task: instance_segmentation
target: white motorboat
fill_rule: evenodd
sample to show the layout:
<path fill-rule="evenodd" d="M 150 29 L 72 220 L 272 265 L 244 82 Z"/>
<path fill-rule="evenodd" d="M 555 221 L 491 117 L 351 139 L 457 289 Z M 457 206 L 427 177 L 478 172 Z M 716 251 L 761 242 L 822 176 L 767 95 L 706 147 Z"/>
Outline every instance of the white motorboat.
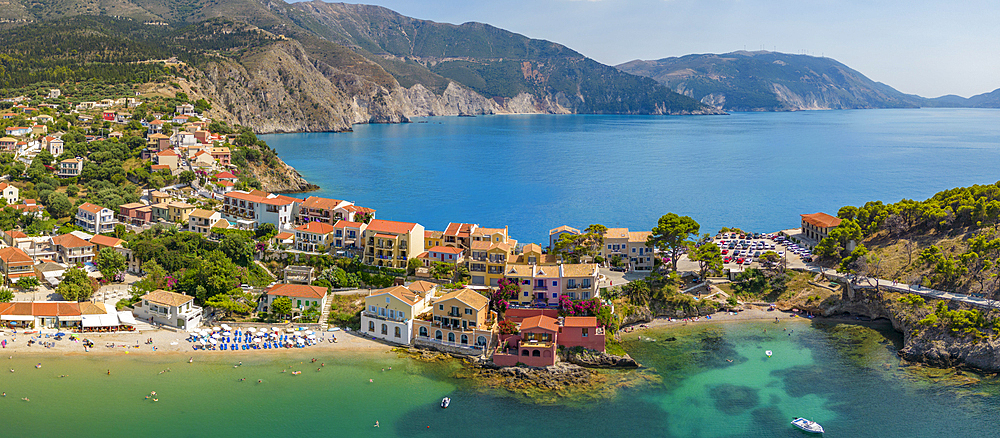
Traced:
<path fill-rule="evenodd" d="M 441 407 L 444 408 L 448 408 L 450 404 L 451 400 L 449 397 L 444 397 L 441 402 Z"/>
<path fill-rule="evenodd" d="M 824 431 L 823 427 L 819 424 L 813 421 L 808 420 L 800 417 L 793 420 L 791 424 L 796 427 L 807 432 L 816 433 L 822 434 Z"/>
<path fill-rule="evenodd" d="M 772 356 L 772 352 L 771 350 L 767 350 L 766 352 L 765 350 L 765 353 L 767 357 L 771 357 Z"/>

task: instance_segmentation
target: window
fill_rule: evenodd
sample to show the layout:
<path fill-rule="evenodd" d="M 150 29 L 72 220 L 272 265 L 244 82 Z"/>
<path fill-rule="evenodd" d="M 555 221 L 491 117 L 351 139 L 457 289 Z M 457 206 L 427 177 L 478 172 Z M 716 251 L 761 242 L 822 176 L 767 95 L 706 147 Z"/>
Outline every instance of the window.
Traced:
<path fill-rule="evenodd" d="M 383 335 L 387 335 L 388 333 L 387 325 L 386 324 L 382 324 L 381 329 L 381 334 Z"/>
<path fill-rule="evenodd" d="M 585 327 L 581 329 L 582 337 L 588 337 L 589 332 L 589 328 Z"/>
<path fill-rule="evenodd" d="M 401 331 L 400 327 L 395 327 L 394 332 L 396 338 L 400 338 L 401 336 Z"/>
<path fill-rule="evenodd" d="M 374 332 L 375 330 L 375 324 L 373 321 L 369 321 L 369 331 Z"/>
<path fill-rule="evenodd" d="M 527 356 L 529 355 L 529 351 L 525 349 L 526 350 L 522 350 L 521 355 L 523 356 Z"/>
<path fill-rule="evenodd" d="M 468 335 L 464 334 L 461 337 L 461 344 L 468 344 Z"/>
<path fill-rule="evenodd" d="M 479 336 L 477 339 L 477 345 L 486 345 L 486 337 L 484 336 Z"/>
<path fill-rule="evenodd" d="M 385 299 L 386 303 L 389 304 L 390 302 L 390 298 L 388 295 Z"/>
<path fill-rule="evenodd" d="M 636 252 L 636 248 L 632 247 L 634 248 L 631 248 L 631 252 L 634 253 Z"/>
<path fill-rule="evenodd" d="M 608 244 L 607 247 L 608 250 L 611 250 L 612 249 L 612 245 L 610 244 Z"/>
<path fill-rule="evenodd" d="M 443 312 L 444 307 L 442 303 L 440 306 L 439 304 L 439 310 L 442 310 Z"/>
<path fill-rule="evenodd" d="M 554 299 L 558 297 L 557 293 L 552 293 L 552 298 Z"/>
<path fill-rule="evenodd" d="M 422 337 L 427 337 L 428 335 L 428 331 L 427 327 L 425 327 L 421 326 L 419 329 L 419 335 Z"/>
<path fill-rule="evenodd" d="M 582 299 L 586 300 L 590 298 L 590 292 L 583 292 L 582 295 Z"/>
<path fill-rule="evenodd" d="M 540 357 L 540 350 L 532 350 L 532 356 L 535 357 Z"/>
<path fill-rule="evenodd" d="M 526 297 L 527 297 L 529 296 L 529 292 L 525 291 L 524 293 L 523 291 L 523 296 Z"/>
<path fill-rule="evenodd" d="M 465 308 L 465 314 L 468 315 L 472 315 L 473 313 L 472 309 L 468 308 Z"/>
<path fill-rule="evenodd" d="M 457 306 L 453 306 L 452 305 L 450 314 L 453 315 L 459 315 L 459 311 Z"/>
<path fill-rule="evenodd" d="M 438 340 L 442 340 L 442 334 L 441 330 L 436 330 L 435 337 Z"/>
<path fill-rule="evenodd" d="M 558 285 L 558 281 L 553 280 L 552 282 L 552 286 L 555 287 L 559 286 Z"/>
<path fill-rule="evenodd" d="M 449 342 L 455 342 L 455 335 L 453 332 L 449 332 L 448 339 Z"/>

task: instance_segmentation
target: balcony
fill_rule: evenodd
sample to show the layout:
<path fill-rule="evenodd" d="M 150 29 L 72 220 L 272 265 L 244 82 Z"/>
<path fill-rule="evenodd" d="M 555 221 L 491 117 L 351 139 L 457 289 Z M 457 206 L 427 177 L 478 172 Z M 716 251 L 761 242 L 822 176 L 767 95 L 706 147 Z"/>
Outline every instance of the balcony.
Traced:
<path fill-rule="evenodd" d="M 362 312 L 362 315 L 375 319 L 386 321 L 406 323 L 408 320 L 404 318 L 394 318 L 377 314 L 366 310 Z"/>

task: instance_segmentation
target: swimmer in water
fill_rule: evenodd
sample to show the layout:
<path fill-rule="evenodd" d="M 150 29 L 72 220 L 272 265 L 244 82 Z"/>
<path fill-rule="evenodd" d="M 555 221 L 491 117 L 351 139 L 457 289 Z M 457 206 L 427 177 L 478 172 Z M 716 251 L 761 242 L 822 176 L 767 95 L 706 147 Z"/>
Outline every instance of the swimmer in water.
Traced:
<path fill-rule="evenodd" d="M 260 379 L 259 378 L 258 383 L 262 383 L 262 380 Z"/>
<path fill-rule="evenodd" d="M 193 363 L 193 357 L 191 357 L 188 362 L 191 363 Z"/>
<path fill-rule="evenodd" d="M 379 422 L 380 421 L 376 421 L 375 425 L 373 426 L 377 428 L 378 427 L 380 427 Z"/>

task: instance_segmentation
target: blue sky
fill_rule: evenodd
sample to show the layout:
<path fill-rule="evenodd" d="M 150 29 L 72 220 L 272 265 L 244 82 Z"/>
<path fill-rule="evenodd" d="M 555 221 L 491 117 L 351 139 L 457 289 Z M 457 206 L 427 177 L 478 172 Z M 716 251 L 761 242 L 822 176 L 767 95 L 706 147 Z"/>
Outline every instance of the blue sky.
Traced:
<path fill-rule="evenodd" d="M 1000 88 L 1000 3 L 977 0 L 952 1 L 840 0 L 442 0 L 368 0 L 363 3 L 380 5 L 416 18 L 456 24 L 471 21 L 483 22 L 531 37 L 556 41 L 601 62 L 613 65 L 635 59 L 653 59 L 697 53 L 723 53 L 738 50 L 771 50 L 831 57 L 878 81 L 883 82 L 901 91 L 928 97 L 954 93 L 966 97 Z"/>

